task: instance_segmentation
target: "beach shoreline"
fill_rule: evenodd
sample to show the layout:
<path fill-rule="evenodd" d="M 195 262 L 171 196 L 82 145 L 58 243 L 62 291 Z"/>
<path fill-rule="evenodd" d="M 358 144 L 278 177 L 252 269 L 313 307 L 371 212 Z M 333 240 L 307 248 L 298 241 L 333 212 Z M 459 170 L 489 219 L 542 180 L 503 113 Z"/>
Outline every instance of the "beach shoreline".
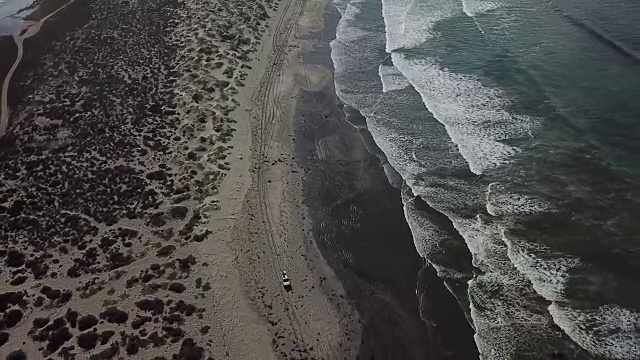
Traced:
<path fill-rule="evenodd" d="M 19 196 L 24 179 L 15 174 L 0 191 L 6 205 L 0 209 L 0 220 L 6 220 L 0 240 L 8 248 L 1 280 L 11 285 L 1 312 L 22 315 L 5 330 L 9 337 L 0 347 L 0 356 L 22 350 L 30 356 L 150 356 L 199 354 L 219 358 L 265 359 L 354 358 L 446 358 L 447 353 L 421 318 L 415 283 L 425 264 L 416 251 L 402 208 L 400 190 L 390 184 L 382 165 L 383 156 L 371 139 L 358 112 L 342 104 L 335 94 L 330 44 L 334 37 L 340 14 L 328 0 L 288 0 L 259 3 L 255 27 L 235 28 L 217 12 L 246 16 L 244 1 L 204 8 L 200 1 L 166 1 L 166 7 L 143 1 L 113 24 L 111 14 L 119 9 L 85 0 L 77 0 L 42 26 L 44 30 L 25 41 L 25 57 L 14 74 L 9 91 L 10 127 L 0 158 L 7 177 L 27 159 L 53 159 L 50 166 L 82 164 L 69 173 L 47 170 L 52 179 L 40 179 L 27 164 L 24 171 L 40 192 L 30 195 L 59 215 L 58 224 L 75 224 L 77 233 L 68 239 L 57 237 L 66 230 L 47 228 L 48 217 L 38 219 L 48 230 L 45 234 L 27 224 L 38 215 L 35 201 L 24 204 Z M 142 36 L 141 53 L 118 54 L 142 68 L 114 68 L 123 83 L 139 86 L 121 88 L 104 74 L 85 74 L 113 64 L 111 58 L 94 51 L 78 66 L 69 50 L 54 46 L 67 36 L 69 49 L 86 49 L 87 43 L 105 37 L 114 42 L 129 40 L 115 36 L 150 9 L 157 15 L 146 24 L 165 32 Z M 280 272 L 287 271 L 293 283 L 291 292 L 282 288 Z M 78 319 L 87 319 L 94 327 L 77 326 Z M 57 260 L 49 267 L 42 265 L 50 256 Z M 13 294 L 20 294 L 25 301 L 13 303 Z M 79 184 L 88 184 L 84 190 L 73 190 Z M 209 37 L 213 29 L 224 36 Z M 68 189 L 59 193 L 46 186 Z M 66 70 L 77 66 L 77 74 Z"/>

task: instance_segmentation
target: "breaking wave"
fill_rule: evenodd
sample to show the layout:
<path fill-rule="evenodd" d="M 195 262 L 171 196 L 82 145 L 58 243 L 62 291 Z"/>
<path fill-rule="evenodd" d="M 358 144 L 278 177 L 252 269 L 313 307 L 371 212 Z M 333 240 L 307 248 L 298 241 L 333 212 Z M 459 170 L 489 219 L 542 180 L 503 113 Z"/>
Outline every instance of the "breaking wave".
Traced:
<path fill-rule="evenodd" d="M 487 359 L 538 358 L 560 353 L 580 358 L 599 356 L 627 359 L 640 357 L 639 341 L 640 317 L 634 310 L 611 304 L 588 308 L 582 307 L 566 292 L 574 274 L 589 267 L 580 258 L 518 235 L 523 220 L 557 216 L 560 210 L 547 198 L 505 182 L 501 173 L 518 173 L 525 147 L 535 145 L 545 119 L 515 110 L 517 106 L 507 92 L 480 75 L 462 73 L 452 68 L 423 48 L 438 40 L 437 24 L 458 17 L 467 18 L 489 13 L 505 5 L 493 1 L 389 0 L 360 0 L 337 5 L 343 16 L 338 27 L 336 40 L 331 43 L 337 93 L 341 100 L 361 112 L 375 141 L 408 188 L 402 192 L 406 218 L 412 232 L 417 252 L 432 265 L 456 298 L 476 331 L 475 340 L 482 357 Z"/>

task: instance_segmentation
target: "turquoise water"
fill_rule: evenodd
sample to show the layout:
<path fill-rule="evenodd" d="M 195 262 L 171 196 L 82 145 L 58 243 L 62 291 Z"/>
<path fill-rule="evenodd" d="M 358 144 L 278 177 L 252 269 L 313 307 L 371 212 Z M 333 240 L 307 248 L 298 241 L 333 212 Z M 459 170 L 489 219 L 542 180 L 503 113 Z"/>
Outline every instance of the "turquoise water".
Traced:
<path fill-rule="evenodd" d="M 632 1 L 550 1 L 347 0 L 334 3 L 343 15 L 332 49 L 338 94 L 344 102 L 358 109 L 367 119 L 367 126 L 392 165 L 400 174 L 412 193 L 451 221 L 445 226 L 416 209 L 407 195 L 405 209 L 418 252 L 434 266 L 443 280 L 457 290 L 462 279 L 472 278 L 463 290 L 453 291 L 476 331 L 475 341 L 484 359 L 537 358 L 562 355 L 566 358 L 640 358 L 640 227 L 634 218 L 640 211 L 640 101 L 640 5 Z M 450 255 L 449 246 L 467 248 L 473 260 L 469 265 Z"/>

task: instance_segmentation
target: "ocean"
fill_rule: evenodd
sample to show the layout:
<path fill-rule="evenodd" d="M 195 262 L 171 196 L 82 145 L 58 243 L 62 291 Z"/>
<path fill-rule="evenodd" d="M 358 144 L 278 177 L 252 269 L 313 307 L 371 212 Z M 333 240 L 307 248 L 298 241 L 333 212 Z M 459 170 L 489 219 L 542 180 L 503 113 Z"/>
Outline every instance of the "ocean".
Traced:
<path fill-rule="evenodd" d="M 628 0 L 485 1 L 481 0 L 333 0 L 342 15 L 335 40 L 331 44 L 337 94 L 345 104 L 358 110 L 366 119 L 366 126 L 384 155 L 388 173 L 401 176 L 405 216 L 413 234 L 416 250 L 436 272 L 457 300 L 475 332 L 474 341 L 483 359 L 601 358 L 640 359 L 640 189 L 640 2 Z M 418 297 L 428 297 L 428 289 L 418 289 Z"/>
<path fill-rule="evenodd" d="M 33 0 L 0 0 L 0 36 L 5 35 L 9 35 L 18 30 L 22 23 L 22 17 L 26 15 L 22 10 L 30 6 L 33 2 Z"/>

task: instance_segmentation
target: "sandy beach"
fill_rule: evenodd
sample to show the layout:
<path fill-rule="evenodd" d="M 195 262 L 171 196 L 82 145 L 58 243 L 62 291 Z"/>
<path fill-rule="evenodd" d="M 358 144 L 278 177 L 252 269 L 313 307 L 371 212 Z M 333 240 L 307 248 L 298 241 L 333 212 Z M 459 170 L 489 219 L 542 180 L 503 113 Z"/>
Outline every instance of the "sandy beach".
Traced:
<path fill-rule="evenodd" d="M 24 40 L 24 54 L 8 86 L 8 123 L 0 142 L 0 241 L 2 245 L 0 347 L 1 359 L 41 358 L 88 359 L 134 358 L 147 359 L 262 359 L 447 358 L 420 316 L 415 281 L 424 265 L 415 250 L 403 213 L 399 190 L 390 185 L 365 131 L 345 120 L 345 110 L 335 96 L 329 46 L 339 15 L 327 0 L 242 1 L 168 0 L 108 1 L 76 0 L 43 23 L 38 33 Z M 292 290 L 284 289 L 279 278 L 283 270 L 292 278 Z"/>

